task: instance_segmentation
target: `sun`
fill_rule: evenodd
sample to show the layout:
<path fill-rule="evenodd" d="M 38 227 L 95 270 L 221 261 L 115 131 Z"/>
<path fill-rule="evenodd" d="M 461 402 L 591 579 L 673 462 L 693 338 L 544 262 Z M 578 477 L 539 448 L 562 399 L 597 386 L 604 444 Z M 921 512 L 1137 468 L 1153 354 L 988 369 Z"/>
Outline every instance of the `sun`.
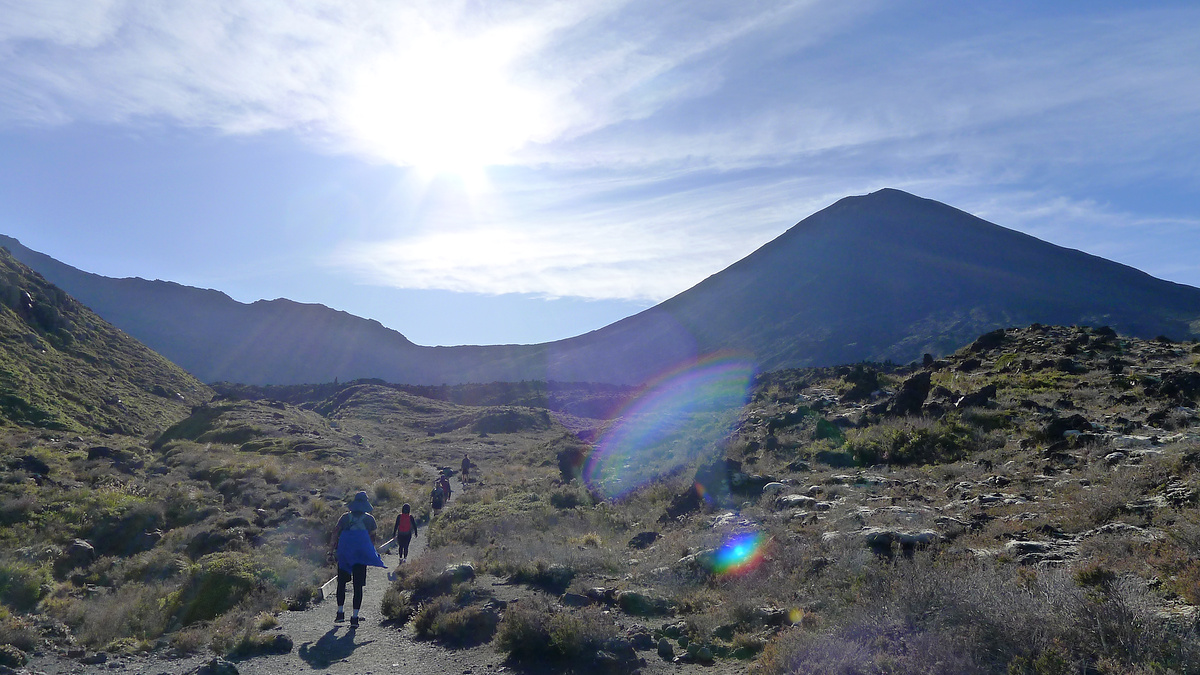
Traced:
<path fill-rule="evenodd" d="M 510 162 L 513 153 L 546 131 L 546 97 L 533 88 L 516 84 L 513 64 L 521 50 L 512 37 L 497 33 L 468 39 L 428 36 L 409 43 L 402 52 L 383 56 L 357 74 L 348 96 L 342 101 L 340 117 L 352 139 L 364 150 L 392 163 L 412 167 L 426 177 L 453 175 L 467 185 L 483 182 L 487 167 Z"/>

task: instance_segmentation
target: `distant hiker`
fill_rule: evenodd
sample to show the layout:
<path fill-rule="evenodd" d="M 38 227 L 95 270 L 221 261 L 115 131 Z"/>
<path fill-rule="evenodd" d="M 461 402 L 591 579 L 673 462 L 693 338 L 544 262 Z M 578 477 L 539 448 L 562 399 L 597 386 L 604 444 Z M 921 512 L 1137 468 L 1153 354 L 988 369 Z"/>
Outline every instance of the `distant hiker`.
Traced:
<path fill-rule="evenodd" d="M 465 453 L 461 465 L 461 481 L 464 487 L 469 480 L 469 473 L 471 466 L 471 462 L 468 455 Z"/>
<path fill-rule="evenodd" d="M 431 505 L 434 510 L 439 510 L 444 506 L 445 500 L 445 493 L 440 484 L 434 486 L 431 491 Z"/>
<path fill-rule="evenodd" d="M 346 507 L 350 510 L 341 516 L 335 528 L 331 541 L 331 548 L 336 551 L 338 568 L 337 581 L 337 611 L 335 622 L 344 622 L 344 608 L 347 582 L 353 581 L 353 616 L 350 623 L 351 627 L 358 627 L 367 566 L 386 567 L 375 548 L 376 522 L 370 514 L 373 508 L 365 491 L 359 491 Z"/>
<path fill-rule="evenodd" d="M 406 560 L 408 555 L 410 543 L 413 537 L 418 536 L 418 531 L 417 524 L 410 512 L 411 510 L 410 504 L 406 503 L 402 507 L 402 511 L 396 520 L 393 532 L 393 536 L 396 542 L 398 549 L 398 555 L 401 560 Z"/>
<path fill-rule="evenodd" d="M 438 482 L 438 486 L 443 490 L 446 502 L 450 501 L 452 492 L 451 485 L 448 476 L 443 473 Z"/>

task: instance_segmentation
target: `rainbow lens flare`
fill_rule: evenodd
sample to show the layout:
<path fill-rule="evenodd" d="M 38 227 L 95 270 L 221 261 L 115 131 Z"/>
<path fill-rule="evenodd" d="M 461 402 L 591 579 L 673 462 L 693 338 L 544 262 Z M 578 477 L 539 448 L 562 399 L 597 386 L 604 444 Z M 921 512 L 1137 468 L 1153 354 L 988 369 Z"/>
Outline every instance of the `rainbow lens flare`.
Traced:
<path fill-rule="evenodd" d="M 743 574 L 758 567 L 763 560 L 766 540 L 761 533 L 751 532 L 732 535 L 715 553 L 713 563 L 713 572 L 720 575 L 736 575 Z"/>
<path fill-rule="evenodd" d="M 727 430 L 709 429 L 716 414 L 745 406 L 754 372 L 753 363 L 741 356 L 718 354 L 703 359 L 659 379 L 631 401 L 597 443 L 583 471 L 583 477 L 593 491 L 611 499 L 620 497 L 695 460 L 706 447 L 697 447 L 696 434 L 724 434 Z"/>

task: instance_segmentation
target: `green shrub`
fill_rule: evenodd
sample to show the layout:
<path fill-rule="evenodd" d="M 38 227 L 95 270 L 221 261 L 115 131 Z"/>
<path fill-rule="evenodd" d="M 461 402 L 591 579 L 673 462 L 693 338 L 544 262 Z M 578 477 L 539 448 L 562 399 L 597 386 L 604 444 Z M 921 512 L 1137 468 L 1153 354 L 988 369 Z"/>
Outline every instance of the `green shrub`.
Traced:
<path fill-rule="evenodd" d="M 859 465 L 871 465 L 880 463 L 899 464 L 927 464 L 953 462 L 964 458 L 976 445 L 974 430 L 953 415 L 930 424 L 911 420 L 873 426 L 863 430 L 853 430 L 848 434 L 845 448 Z"/>
<path fill-rule="evenodd" d="M 402 581 L 398 580 L 389 586 L 385 592 L 381 604 L 381 614 L 388 619 L 402 625 L 408 622 L 412 617 L 416 609 L 410 601 L 411 595 L 404 590 Z"/>
<path fill-rule="evenodd" d="M 467 646 L 484 643 L 490 641 L 499 622 L 499 615 L 492 609 L 473 605 L 463 606 L 452 597 L 440 597 L 421 606 L 413 621 L 414 632 L 419 638 L 432 639 L 455 646 Z"/>
<path fill-rule="evenodd" d="M 240 552 L 218 552 L 201 558 L 186 586 L 176 594 L 174 603 L 180 621 L 185 625 L 204 620 L 211 620 L 232 608 L 255 589 L 264 585 L 269 575 L 261 567 L 253 555 Z"/>
<path fill-rule="evenodd" d="M 43 586 L 50 582 L 50 576 L 46 570 L 18 562 L 1 562 L 0 567 L 0 601 L 20 611 L 29 611 L 35 608 L 37 604 L 44 594 Z"/>
<path fill-rule="evenodd" d="M 547 601 L 539 599 L 509 606 L 499 626 L 496 637 L 496 648 L 518 661 L 534 661 L 544 659 L 550 656 L 551 637 L 549 623 L 553 611 Z"/>
<path fill-rule="evenodd" d="M 496 639 L 496 648 L 518 661 L 533 662 L 538 661 L 575 662 L 593 655 L 619 634 L 615 624 L 596 608 L 587 608 L 581 611 L 555 611 L 548 601 L 539 599 L 510 606 L 498 628 Z"/>

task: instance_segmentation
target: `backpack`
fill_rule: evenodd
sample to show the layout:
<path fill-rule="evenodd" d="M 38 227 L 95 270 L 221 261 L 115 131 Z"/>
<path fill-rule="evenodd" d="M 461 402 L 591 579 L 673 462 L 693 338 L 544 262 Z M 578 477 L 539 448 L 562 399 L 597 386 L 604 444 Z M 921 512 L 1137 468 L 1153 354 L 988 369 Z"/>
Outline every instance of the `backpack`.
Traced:
<path fill-rule="evenodd" d="M 438 509 L 443 507 L 445 496 L 441 487 L 435 487 L 431 494 L 431 501 L 433 508 Z"/>
<path fill-rule="evenodd" d="M 411 514 L 405 514 L 403 513 L 398 517 L 396 530 L 400 534 L 407 534 L 412 532 L 414 528 L 414 522 Z"/>

